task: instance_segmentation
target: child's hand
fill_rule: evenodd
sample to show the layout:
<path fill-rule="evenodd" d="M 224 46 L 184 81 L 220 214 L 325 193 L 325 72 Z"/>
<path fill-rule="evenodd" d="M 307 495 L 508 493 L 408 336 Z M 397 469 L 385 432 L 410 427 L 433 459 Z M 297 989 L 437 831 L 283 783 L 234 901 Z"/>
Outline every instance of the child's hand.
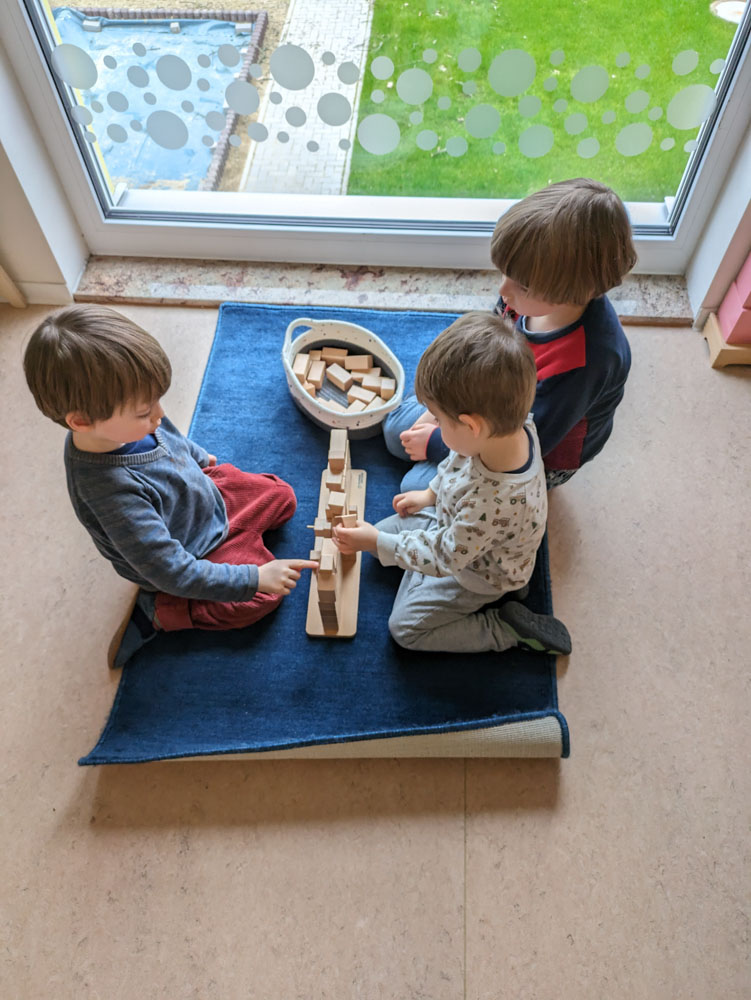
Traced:
<path fill-rule="evenodd" d="M 301 576 L 300 569 L 315 569 L 318 565 L 317 561 L 297 559 L 282 559 L 280 560 L 273 560 L 258 567 L 259 576 L 258 591 L 263 593 L 280 594 L 286 595 L 296 587 L 296 582 Z"/>
<path fill-rule="evenodd" d="M 402 517 L 412 514 L 424 508 L 435 504 L 436 497 L 434 492 L 430 488 L 423 490 L 414 490 L 399 494 L 394 497 L 392 503 L 394 510 Z"/>
<path fill-rule="evenodd" d="M 341 552 L 346 555 L 350 555 L 360 551 L 376 552 L 377 545 L 378 531 L 373 525 L 367 522 L 358 521 L 355 527 L 348 528 L 341 525 L 334 526 L 332 534 L 333 540 Z"/>
<path fill-rule="evenodd" d="M 208 457 L 208 467 L 212 467 L 216 466 L 217 462 L 217 458 L 215 455 L 209 454 Z"/>
<path fill-rule="evenodd" d="M 415 461 L 423 461 L 427 455 L 427 445 L 432 434 L 438 425 L 434 422 L 426 422 L 417 422 L 400 434 L 400 440 L 409 458 Z"/>

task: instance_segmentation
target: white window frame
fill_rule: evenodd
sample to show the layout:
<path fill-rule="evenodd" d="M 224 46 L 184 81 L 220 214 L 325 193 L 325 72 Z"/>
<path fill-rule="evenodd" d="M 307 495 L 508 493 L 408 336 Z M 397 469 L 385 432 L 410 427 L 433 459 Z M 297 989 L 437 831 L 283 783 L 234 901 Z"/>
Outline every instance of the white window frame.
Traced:
<path fill-rule="evenodd" d="M 186 211 L 186 192 L 128 190 L 105 212 L 74 137 L 22 0 L 5 0 L 0 5 L 0 26 L 4 47 L 60 179 L 59 198 L 68 200 L 90 253 L 106 255 L 488 269 L 490 236 L 495 221 L 511 202 L 507 200 L 475 199 L 284 195 L 219 192 L 190 192 L 191 209 L 211 212 L 213 221 L 199 222 Z M 743 44 L 735 46 L 736 71 L 717 110 L 713 136 L 690 182 L 683 184 L 675 199 L 686 203 L 676 226 L 671 225 L 671 203 L 628 203 L 639 261 L 637 273 L 684 274 L 734 157 L 751 122 L 751 41 L 747 30 Z"/>

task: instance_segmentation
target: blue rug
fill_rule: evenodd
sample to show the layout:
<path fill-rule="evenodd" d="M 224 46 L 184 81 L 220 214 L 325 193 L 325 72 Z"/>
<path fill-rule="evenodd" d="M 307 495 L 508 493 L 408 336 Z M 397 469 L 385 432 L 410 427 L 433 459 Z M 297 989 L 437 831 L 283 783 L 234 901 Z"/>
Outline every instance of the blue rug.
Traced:
<path fill-rule="evenodd" d="M 402 650 L 391 640 L 386 623 L 402 570 L 382 567 L 373 557 L 363 556 L 357 636 L 350 640 L 308 638 L 305 631 L 308 586 L 305 578 L 272 616 L 249 628 L 232 632 L 181 632 L 160 634 L 137 654 L 124 669 L 109 720 L 95 748 L 78 762 L 86 765 L 137 762 L 189 756 L 281 750 L 347 742 L 488 728 L 551 717 L 560 725 L 562 756 L 569 756 L 568 728 L 557 708 L 555 661 L 551 656 L 514 650 L 499 654 L 426 654 Z M 401 359 L 410 385 L 420 353 L 455 318 L 455 314 L 227 304 L 222 309 L 189 435 L 219 457 L 249 471 L 274 472 L 293 484 L 298 500 L 297 514 L 280 530 L 266 535 L 267 544 L 277 557 L 307 557 L 313 534 L 307 528 L 317 508 L 321 473 L 326 461 L 328 435 L 305 417 L 292 402 L 279 358 L 287 324 L 299 317 L 339 319 L 365 326 L 381 337 Z M 407 467 L 387 453 L 381 435 L 351 444 L 353 466 L 367 470 L 366 518 L 373 522 L 391 512 L 391 500 Z M 539 552 L 528 603 L 536 611 L 552 612 L 546 541 Z"/>

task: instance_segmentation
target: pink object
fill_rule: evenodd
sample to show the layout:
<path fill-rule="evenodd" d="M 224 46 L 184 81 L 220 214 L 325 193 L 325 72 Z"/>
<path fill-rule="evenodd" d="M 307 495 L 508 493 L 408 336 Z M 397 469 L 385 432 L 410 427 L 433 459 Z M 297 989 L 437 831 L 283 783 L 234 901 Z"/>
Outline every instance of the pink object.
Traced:
<path fill-rule="evenodd" d="M 728 344 L 751 344 L 751 309 L 743 308 L 743 300 L 737 284 L 733 282 L 727 292 L 718 310 L 717 316 L 722 334 Z"/>
<path fill-rule="evenodd" d="M 743 305 L 747 309 L 751 308 L 751 253 L 750 253 L 736 278 L 736 282 Z"/>

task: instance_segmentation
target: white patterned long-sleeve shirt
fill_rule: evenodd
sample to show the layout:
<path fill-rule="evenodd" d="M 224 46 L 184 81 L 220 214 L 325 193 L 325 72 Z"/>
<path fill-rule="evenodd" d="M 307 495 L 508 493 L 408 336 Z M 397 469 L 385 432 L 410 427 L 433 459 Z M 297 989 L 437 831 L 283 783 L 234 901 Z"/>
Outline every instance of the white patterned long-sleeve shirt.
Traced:
<path fill-rule="evenodd" d="M 430 487 L 436 495 L 436 527 L 425 530 L 411 530 L 393 534 L 378 532 L 377 555 L 382 565 L 393 565 L 435 577 L 453 576 L 461 585 L 472 592 L 496 596 L 523 587 L 532 576 L 536 553 L 544 535 L 547 516 L 547 496 L 544 467 L 540 455 L 540 448 L 533 422 L 530 418 L 525 425 L 530 439 L 530 459 L 520 471 L 506 473 L 490 471 L 477 457 L 463 457 L 452 451 L 440 465 Z"/>

